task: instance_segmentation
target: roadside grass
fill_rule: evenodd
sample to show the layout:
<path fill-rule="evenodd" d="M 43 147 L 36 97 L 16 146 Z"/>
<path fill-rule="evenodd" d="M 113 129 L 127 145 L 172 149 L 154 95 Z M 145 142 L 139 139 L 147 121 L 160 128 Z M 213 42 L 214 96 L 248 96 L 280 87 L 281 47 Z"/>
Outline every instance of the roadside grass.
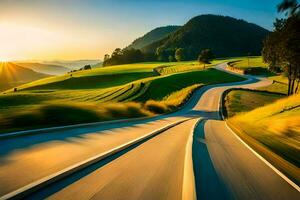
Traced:
<path fill-rule="evenodd" d="M 5 112 L 1 112 L 0 117 L 0 133 L 32 129 L 42 128 L 55 126 L 68 125 L 82 123 L 102 121 L 140 117 L 148 117 L 173 111 L 189 99 L 195 89 L 196 89 L 201 85 L 194 85 L 175 92 L 161 101 L 148 100 L 146 103 L 136 102 L 116 102 L 118 103 L 109 102 L 97 104 L 93 103 L 65 102 L 63 103 L 47 102 L 40 104 L 33 104 L 30 106 L 26 105 L 24 110 L 19 110 L 20 106 L 9 109 Z"/>
<path fill-rule="evenodd" d="M 152 116 L 154 114 L 144 109 L 140 103 L 131 102 L 125 103 L 111 103 L 98 105 L 85 103 L 75 103 L 71 103 L 57 104 L 45 104 L 30 108 L 25 111 L 23 111 L 7 114 L 6 116 L 0 115 L 0 124 L 1 128 L 0 133 L 6 132 L 49 127 L 55 126 L 76 124 L 80 123 L 84 123 L 128 118 Z"/>
<path fill-rule="evenodd" d="M 285 173 L 298 184 L 300 183 L 300 104 L 300 94 L 289 97 L 280 99 L 272 103 L 269 103 L 277 98 L 268 96 L 260 98 L 270 104 L 251 110 L 254 106 L 248 106 L 249 103 L 245 99 L 236 101 L 247 105 L 239 106 L 241 110 L 247 110 L 249 107 L 251 111 L 245 113 L 230 109 L 232 113 L 238 113 L 231 118 L 228 119 L 228 123 L 231 128 L 251 146 L 257 150 L 279 169 Z"/>
<path fill-rule="evenodd" d="M 256 108 L 264 106 L 274 102 L 284 97 L 284 95 L 282 95 L 275 93 L 271 93 L 260 91 L 251 90 L 239 89 L 234 89 L 227 93 L 227 94 L 225 98 L 225 104 L 227 115 L 227 117 L 232 117 L 236 115 L 256 109 Z"/>
<path fill-rule="evenodd" d="M 286 77 L 282 75 L 278 75 L 276 76 L 272 76 L 267 78 L 273 80 L 273 83 L 271 85 L 264 87 L 257 88 L 260 90 L 265 90 L 265 91 L 281 93 L 285 95 L 287 95 L 288 87 L 288 82 L 287 77 Z"/>

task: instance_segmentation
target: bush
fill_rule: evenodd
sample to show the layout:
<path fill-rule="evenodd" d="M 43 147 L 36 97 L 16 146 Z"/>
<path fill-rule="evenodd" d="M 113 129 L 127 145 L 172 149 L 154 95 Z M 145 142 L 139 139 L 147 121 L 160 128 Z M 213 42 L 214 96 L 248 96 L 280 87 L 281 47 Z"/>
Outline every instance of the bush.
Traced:
<path fill-rule="evenodd" d="M 156 114 L 162 114 L 170 111 L 170 110 L 166 104 L 165 103 L 152 100 L 148 100 L 144 105 L 144 108 L 147 110 Z"/>
<path fill-rule="evenodd" d="M 115 118 L 124 118 L 137 117 L 150 116 L 152 113 L 142 108 L 141 104 L 133 102 L 130 102 L 126 103 L 110 103 L 104 104 L 100 107 L 105 110 L 106 110 L 106 114 L 110 116 L 110 118 L 114 119 Z"/>

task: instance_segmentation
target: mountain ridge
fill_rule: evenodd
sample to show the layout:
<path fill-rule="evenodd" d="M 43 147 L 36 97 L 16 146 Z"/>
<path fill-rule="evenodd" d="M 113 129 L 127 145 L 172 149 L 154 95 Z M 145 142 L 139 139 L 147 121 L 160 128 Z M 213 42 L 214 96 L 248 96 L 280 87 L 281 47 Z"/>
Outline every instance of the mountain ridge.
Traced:
<path fill-rule="evenodd" d="M 142 36 L 134 40 L 127 48 L 141 49 L 146 46 L 152 43 L 162 39 L 167 36 L 171 33 L 179 29 L 182 26 L 173 25 L 170 25 L 166 26 L 158 27 L 148 32 Z"/>
<path fill-rule="evenodd" d="M 196 59 L 202 49 L 209 48 L 214 52 L 217 57 L 240 56 L 247 55 L 249 52 L 252 55 L 259 55 L 262 47 L 262 41 L 270 31 L 256 24 L 247 22 L 247 21 L 227 16 L 207 14 L 208 15 L 200 15 L 191 19 L 183 26 L 174 32 L 170 33 L 167 37 L 148 45 L 141 49 L 144 53 L 155 53 L 156 49 L 160 47 L 165 50 L 170 50 L 175 51 L 176 48 L 185 48 L 188 55 L 188 59 Z"/>

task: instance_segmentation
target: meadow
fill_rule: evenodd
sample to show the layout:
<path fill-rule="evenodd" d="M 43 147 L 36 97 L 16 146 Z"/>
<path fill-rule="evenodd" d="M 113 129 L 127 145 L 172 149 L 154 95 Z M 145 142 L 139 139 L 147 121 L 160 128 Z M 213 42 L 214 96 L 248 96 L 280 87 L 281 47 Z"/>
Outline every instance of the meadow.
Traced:
<path fill-rule="evenodd" d="M 242 69 L 258 67 L 267 68 L 268 65 L 267 64 L 263 62 L 263 60 L 261 56 L 256 56 L 258 57 L 254 56 L 256 57 L 249 57 L 249 59 L 247 57 L 243 57 L 239 59 L 237 57 L 237 61 L 232 62 L 232 66 L 236 67 L 237 68 Z M 249 60 L 249 64 L 248 61 L 248 59 Z"/>
<path fill-rule="evenodd" d="M 229 91 L 225 99 L 225 104 L 227 115 L 227 117 L 232 117 L 239 114 L 244 113 L 269 104 L 274 102 L 284 97 L 284 95 L 276 93 L 269 93 L 261 91 L 254 90 L 238 89 L 234 89 L 230 91 Z"/>
<path fill-rule="evenodd" d="M 277 74 L 269 71 L 268 68 L 268 64 L 263 62 L 263 60 L 261 56 L 257 56 L 259 57 L 248 57 L 250 58 L 245 57 L 237 58 L 233 61 L 229 61 L 229 65 L 233 67 L 238 69 L 245 70 L 251 75 L 262 76 L 260 77 L 265 77 L 273 81 L 273 84 L 269 86 L 258 88 L 258 90 L 267 91 L 277 93 L 287 94 L 288 85 L 287 84 L 288 81 L 286 76 L 283 74 Z"/>
<path fill-rule="evenodd" d="M 78 71 L 71 74 L 50 77 L 19 86 L 16 93 L 12 90 L 5 91 L 0 97 L 1 113 L 0 118 L 0 122 L 2 126 L 1 132 L 37 128 L 35 124 L 39 124 L 38 128 L 48 126 L 71 124 L 135 117 L 144 116 L 150 116 L 170 112 L 175 110 L 185 102 L 191 95 L 194 90 L 204 85 L 211 84 L 244 80 L 243 79 L 211 68 L 203 69 L 203 66 L 194 61 L 190 62 L 158 63 L 144 63 L 97 68 L 90 70 Z M 220 63 L 228 60 L 214 60 L 210 66 Z M 87 112 L 87 116 L 94 116 L 85 118 L 73 116 L 85 116 L 83 112 Z M 66 109 L 70 114 L 64 115 Z M 56 117 L 63 114 L 64 118 Z M 78 112 L 82 115 L 73 114 Z M 18 124 L 17 128 L 14 124 Z"/>

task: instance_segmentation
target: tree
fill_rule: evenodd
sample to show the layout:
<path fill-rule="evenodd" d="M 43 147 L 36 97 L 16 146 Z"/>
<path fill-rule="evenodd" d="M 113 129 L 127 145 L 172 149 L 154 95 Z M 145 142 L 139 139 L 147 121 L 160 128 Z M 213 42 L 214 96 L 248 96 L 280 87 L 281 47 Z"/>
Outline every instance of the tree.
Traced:
<path fill-rule="evenodd" d="M 288 82 L 288 95 L 292 95 L 298 92 L 299 85 L 300 79 L 300 36 L 299 38 L 300 32 L 300 18 L 296 16 L 290 16 L 284 23 L 282 27 L 277 28 L 268 36 L 264 42 L 264 45 L 262 53 L 264 61 L 270 64 L 271 67 L 278 66 L 287 74 Z"/>
<path fill-rule="evenodd" d="M 294 16 L 300 16 L 300 5 L 297 0 L 283 0 L 277 7 L 278 12 L 286 12 L 286 13 L 289 17 Z"/>
<path fill-rule="evenodd" d="M 175 58 L 178 62 L 183 61 L 185 57 L 185 53 L 183 48 L 177 48 L 175 52 Z"/>
<path fill-rule="evenodd" d="M 122 51 L 121 48 L 116 48 L 112 54 L 111 58 L 112 57 L 122 56 L 120 55 L 122 55 Z"/>
<path fill-rule="evenodd" d="M 85 65 L 83 68 L 83 70 L 88 70 L 92 69 L 91 66 L 92 65 Z"/>
<path fill-rule="evenodd" d="M 110 59 L 110 55 L 109 54 L 105 54 L 104 57 L 104 58 L 103 62 L 105 62 Z"/>
<path fill-rule="evenodd" d="M 157 60 L 160 61 L 165 61 L 167 59 L 166 54 L 166 53 L 163 47 L 158 47 L 156 50 L 155 55 L 157 56 Z"/>
<path fill-rule="evenodd" d="M 116 49 L 115 49 L 111 56 L 107 55 L 105 55 L 105 60 L 104 58 L 103 66 L 108 66 L 121 64 L 125 64 L 132 63 L 141 62 L 145 60 L 144 55 L 140 50 L 131 48 L 127 48 L 123 49 L 118 48 Z"/>
<path fill-rule="evenodd" d="M 288 15 L 288 19 L 276 19 L 274 26 L 274 31 L 265 39 L 262 53 L 264 61 L 270 64 L 270 69 L 278 66 L 287 74 L 288 82 L 288 90 L 287 94 L 292 95 L 298 92 L 299 85 L 300 79 L 300 34 L 300 4 L 295 0 L 283 0 L 277 7 L 279 12 L 284 12 Z"/>
<path fill-rule="evenodd" d="M 276 18 L 274 24 L 273 22 L 274 29 L 275 31 L 279 31 L 283 29 L 285 25 L 287 20 L 283 18 L 280 19 Z"/>
<path fill-rule="evenodd" d="M 205 68 L 205 64 L 210 64 L 210 62 L 214 57 L 214 56 L 211 50 L 209 49 L 204 49 L 204 51 L 203 49 L 199 55 L 198 60 L 200 64 L 204 64 L 204 70 Z"/>
<path fill-rule="evenodd" d="M 279 36 L 277 32 L 273 32 L 269 34 L 263 42 L 262 56 L 264 62 L 269 64 L 269 70 L 275 72 L 283 71 L 280 69 L 279 62 L 279 49 L 278 40 Z"/>
<path fill-rule="evenodd" d="M 169 62 L 173 62 L 174 60 L 174 58 L 171 54 L 168 58 Z"/>

